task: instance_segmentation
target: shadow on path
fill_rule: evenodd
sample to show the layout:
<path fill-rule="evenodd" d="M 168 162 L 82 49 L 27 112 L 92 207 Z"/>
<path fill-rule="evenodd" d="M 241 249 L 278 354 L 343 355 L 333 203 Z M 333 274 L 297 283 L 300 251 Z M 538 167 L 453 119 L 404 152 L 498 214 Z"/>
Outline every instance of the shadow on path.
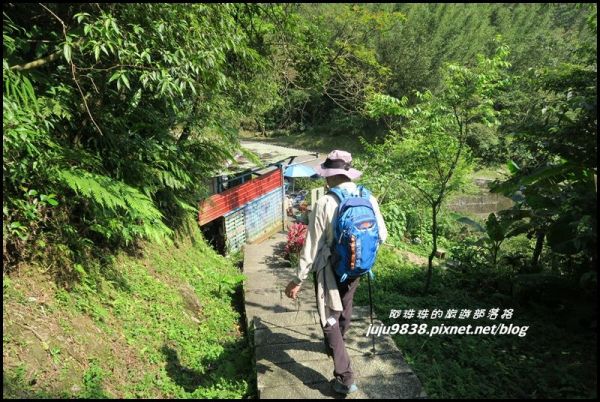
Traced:
<path fill-rule="evenodd" d="M 306 366 L 307 362 L 295 362 L 288 352 L 294 350 L 313 352 L 315 351 L 315 343 L 302 342 L 298 339 L 289 335 L 277 333 L 277 344 L 273 345 L 269 344 L 271 353 L 267 356 L 263 356 L 261 360 L 266 363 L 257 362 L 256 367 L 257 373 L 264 374 L 273 369 L 269 366 L 275 365 L 297 379 L 298 383 L 294 383 L 294 381 L 286 381 L 286 384 L 281 384 L 265 385 L 268 387 L 303 385 L 311 389 L 318 391 L 323 397 L 332 398 L 344 398 L 344 396 L 337 393 L 332 390 L 333 375 L 333 361 L 328 358 L 325 352 L 325 345 L 321 337 L 311 336 L 311 340 L 317 338 L 320 342 L 316 348 L 323 351 L 323 360 L 328 361 L 331 367 L 330 377 L 327 373 L 322 373 Z M 267 339 L 271 338 L 274 334 L 268 326 L 260 326 L 261 331 Z M 261 319 L 257 317 L 254 321 L 258 324 L 262 323 Z"/>

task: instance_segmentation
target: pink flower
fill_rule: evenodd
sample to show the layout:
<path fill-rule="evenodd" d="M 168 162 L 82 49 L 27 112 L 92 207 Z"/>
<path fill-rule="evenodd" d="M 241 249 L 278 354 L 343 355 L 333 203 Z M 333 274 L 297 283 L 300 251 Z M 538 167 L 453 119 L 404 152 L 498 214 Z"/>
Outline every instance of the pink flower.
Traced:
<path fill-rule="evenodd" d="M 286 257 L 288 257 L 292 254 L 298 254 L 301 250 L 303 246 L 306 237 L 307 229 L 307 225 L 300 223 L 295 223 L 289 228 L 287 239 L 287 243 L 285 249 Z"/>

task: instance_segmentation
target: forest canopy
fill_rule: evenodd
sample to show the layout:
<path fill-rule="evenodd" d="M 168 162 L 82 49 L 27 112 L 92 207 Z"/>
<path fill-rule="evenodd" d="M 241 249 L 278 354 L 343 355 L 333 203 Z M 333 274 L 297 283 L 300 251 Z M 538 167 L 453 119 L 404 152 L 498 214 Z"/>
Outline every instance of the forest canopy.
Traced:
<path fill-rule="evenodd" d="M 475 124 L 464 139 L 479 166 L 514 162 L 521 179 L 549 164 L 561 174 L 595 175 L 595 102 L 596 6 L 589 5 L 545 4 L 210 4 L 7 4 L 3 5 L 3 235 L 3 259 L 8 268 L 35 255 L 37 250 L 66 255 L 75 262 L 105 248 L 126 247 L 141 239 L 170 239 L 205 192 L 204 182 L 239 149 L 239 130 L 302 132 L 309 129 L 328 135 L 363 135 L 371 143 L 382 142 L 388 129 L 402 131 L 408 118 L 385 107 L 374 114 L 377 99 L 399 100 L 405 108 L 419 104 L 418 93 L 443 91 L 443 72 L 449 62 L 473 68 L 479 55 L 491 57 L 499 46 L 507 46 L 508 84 L 492 102 L 500 120 L 494 126 Z M 559 185 L 561 192 L 581 206 L 572 188 Z M 570 141 L 556 140 L 557 133 L 573 133 Z M 528 178 L 529 187 L 540 182 Z M 578 167 L 571 166 L 576 154 Z"/>

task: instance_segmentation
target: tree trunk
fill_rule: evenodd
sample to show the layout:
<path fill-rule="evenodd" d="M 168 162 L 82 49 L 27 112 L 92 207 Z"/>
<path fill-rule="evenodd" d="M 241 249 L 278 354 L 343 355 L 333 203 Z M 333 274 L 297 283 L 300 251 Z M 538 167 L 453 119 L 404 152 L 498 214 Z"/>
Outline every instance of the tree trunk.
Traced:
<path fill-rule="evenodd" d="M 537 268 L 539 262 L 539 258 L 541 254 L 543 247 L 545 235 L 545 233 L 540 231 L 538 233 L 537 231 L 537 236 L 536 243 L 532 259 L 532 266 L 533 268 Z"/>
<path fill-rule="evenodd" d="M 433 259 L 437 251 L 437 204 L 434 204 L 432 210 L 433 213 L 432 218 L 432 251 L 428 259 L 428 269 L 425 288 L 424 291 L 426 294 L 429 290 L 431 281 L 433 266 Z"/>
<path fill-rule="evenodd" d="M 494 242 L 492 246 L 492 250 L 493 266 L 495 268 L 497 268 L 497 258 L 500 247 L 501 242 Z"/>

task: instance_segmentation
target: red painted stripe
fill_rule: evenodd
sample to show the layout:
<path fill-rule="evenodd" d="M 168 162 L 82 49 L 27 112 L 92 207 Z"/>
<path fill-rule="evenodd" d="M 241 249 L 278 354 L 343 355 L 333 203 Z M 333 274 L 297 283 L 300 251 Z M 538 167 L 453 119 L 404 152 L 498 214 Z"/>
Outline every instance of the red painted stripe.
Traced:
<path fill-rule="evenodd" d="M 202 224 L 208 222 L 233 210 L 279 187 L 276 183 L 261 183 L 262 185 L 252 187 L 248 186 L 237 191 L 229 193 L 225 196 L 218 194 L 204 201 L 201 205 L 200 220 Z M 248 184 L 254 184 L 249 182 L 248 182 Z"/>
<path fill-rule="evenodd" d="M 224 196 L 221 194 L 214 195 L 203 201 L 203 206 L 211 210 L 228 205 L 234 204 L 239 200 L 243 201 L 242 204 L 237 202 L 238 206 L 251 200 L 257 196 L 264 194 L 274 189 L 279 187 L 275 181 L 270 183 L 261 183 L 251 186 L 247 186 Z M 247 184 L 253 184 L 252 182 Z M 206 209 L 204 212 L 208 212 Z"/>
<path fill-rule="evenodd" d="M 271 191 L 282 186 L 281 170 L 277 169 L 267 174 L 220 193 L 203 200 L 199 204 L 199 213 L 198 218 L 200 226 L 205 224 Z"/>
<path fill-rule="evenodd" d="M 260 188 L 256 188 L 250 189 L 240 194 L 236 194 L 235 197 L 233 196 L 218 199 L 214 200 L 207 200 L 202 204 L 204 213 L 210 212 L 215 212 L 224 208 L 230 208 L 234 209 L 251 201 L 256 198 L 269 192 L 277 187 L 269 189 L 262 187 Z"/>
<path fill-rule="evenodd" d="M 202 212 L 202 221 L 209 219 L 211 220 L 223 215 L 271 191 L 260 191 L 260 189 L 255 189 L 250 192 L 246 193 L 239 197 L 235 197 L 234 199 L 226 199 L 220 200 L 214 204 L 201 204 Z"/>

